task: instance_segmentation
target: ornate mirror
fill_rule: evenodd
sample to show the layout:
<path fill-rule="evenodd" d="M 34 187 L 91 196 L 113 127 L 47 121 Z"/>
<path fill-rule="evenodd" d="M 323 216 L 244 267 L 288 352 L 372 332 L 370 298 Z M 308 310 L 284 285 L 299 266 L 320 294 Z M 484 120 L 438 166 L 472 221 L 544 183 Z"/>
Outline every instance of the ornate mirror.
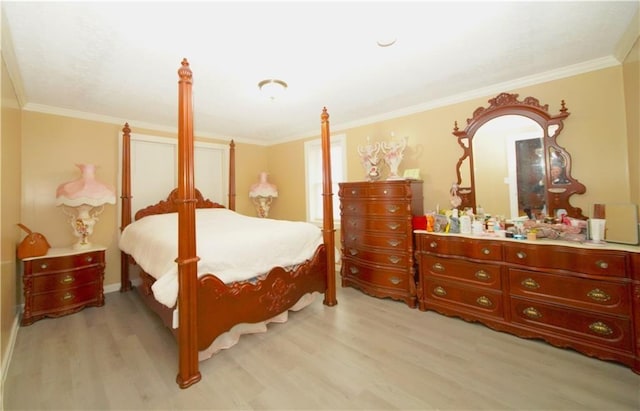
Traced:
<path fill-rule="evenodd" d="M 489 101 L 489 107 L 478 107 L 467 121 L 467 127 L 460 131 L 456 121 L 453 132 L 464 152 L 456 166 L 458 194 L 461 200 L 460 208 L 469 207 L 476 211 L 479 204 L 488 213 L 512 218 L 525 215 L 535 219 L 544 216 L 556 217 L 561 214 L 580 219 L 586 219 L 580 208 L 573 207 L 568 200 L 574 194 L 583 194 L 586 190 L 585 186 L 571 176 L 571 155 L 556 142 L 563 128 L 563 120 L 570 115 L 563 100 L 559 114 L 549 114 L 548 105 L 541 105 L 536 98 L 528 97 L 522 101 L 518 101 L 518 94 L 502 93 Z"/>

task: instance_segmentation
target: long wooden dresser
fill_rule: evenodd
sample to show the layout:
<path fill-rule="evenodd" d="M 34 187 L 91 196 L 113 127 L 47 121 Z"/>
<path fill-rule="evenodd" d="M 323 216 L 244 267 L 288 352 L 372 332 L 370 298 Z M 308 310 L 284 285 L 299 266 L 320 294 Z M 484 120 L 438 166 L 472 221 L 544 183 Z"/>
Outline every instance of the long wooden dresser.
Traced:
<path fill-rule="evenodd" d="M 640 374 L 640 247 L 619 245 L 589 246 L 560 241 L 543 240 L 531 241 L 432 233 L 416 231 L 416 256 L 419 266 L 418 299 L 420 311 L 434 310 L 442 314 L 484 324 L 494 329 L 511 333 L 521 337 L 542 339 L 557 347 L 569 347 L 590 356 L 624 363 Z"/>
<path fill-rule="evenodd" d="M 423 182 L 418 180 L 393 180 L 389 181 L 339 183 L 339 193 L 341 214 L 342 278 L 342 286 L 351 286 L 357 288 L 370 295 L 382 298 L 386 297 L 405 301 L 410 307 L 415 308 L 417 304 L 416 291 L 416 272 L 412 223 L 413 216 L 423 215 L 423 197 L 422 192 Z"/>

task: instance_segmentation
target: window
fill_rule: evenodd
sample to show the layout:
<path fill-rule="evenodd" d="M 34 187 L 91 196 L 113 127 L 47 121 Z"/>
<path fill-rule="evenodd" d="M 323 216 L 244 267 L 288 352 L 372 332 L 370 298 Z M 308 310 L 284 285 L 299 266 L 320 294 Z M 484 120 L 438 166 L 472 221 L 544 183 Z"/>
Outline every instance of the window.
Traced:
<path fill-rule="evenodd" d="M 322 154 L 321 139 L 306 141 L 304 149 L 305 154 L 306 186 L 307 220 L 318 225 L 322 225 L 323 219 L 322 176 Z M 330 145 L 331 147 L 331 162 L 334 226 L 338 226 L 340 221 L 340 214 L 338 192 L 339 187 L 338 183 L 343 182 L 346 174 L 346 135 L 337 135 L 331 137 Z"/>

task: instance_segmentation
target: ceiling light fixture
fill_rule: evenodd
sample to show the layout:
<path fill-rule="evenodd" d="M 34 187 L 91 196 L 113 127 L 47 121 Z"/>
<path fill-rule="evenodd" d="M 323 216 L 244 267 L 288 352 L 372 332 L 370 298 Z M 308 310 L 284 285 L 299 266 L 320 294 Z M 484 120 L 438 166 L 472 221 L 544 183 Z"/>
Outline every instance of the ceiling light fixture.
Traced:
<path fill-rule="evenodd" d="M 376 42 L 379 47 L 384 48 L 389 47 L 395 44 L 397 40 L 396 38 L 384 38 L 386 39 L 381 39 Z"/>
<path fill-rule="evenodd" d="M 258 86 L 261 92 L 271 100 L 275 100 L 277 97 L 281 96 L 288 87 L 287 83 L 281 80 L 275 79 L 267 79 L 259 82 Z"/>

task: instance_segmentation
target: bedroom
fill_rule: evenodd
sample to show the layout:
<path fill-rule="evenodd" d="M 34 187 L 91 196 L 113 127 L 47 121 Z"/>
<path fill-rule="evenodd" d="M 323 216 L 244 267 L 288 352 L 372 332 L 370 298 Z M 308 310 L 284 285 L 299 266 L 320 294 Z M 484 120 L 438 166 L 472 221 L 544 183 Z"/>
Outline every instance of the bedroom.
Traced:
<path fill-rule="evenodd" d="M 561 100 L 565 100 L 572 115 L 567 121 L 562 140 L 574 158 L 573 175 L 588 187 L 588 192 L 573 201 L 587 211 L 592 203 L 601 201 L 638 203 L 638 132 L 633 120 L 638 111 L 637 94 L 634 101 L 633 91 L 637 88 L 637 44 L 624 65 L 613 65 L 539 83 L 496 89 L 465 101 L 363 126 L 334 130 L 334 134 L 343 133 L 348 136 L 348 181 L 362 178 L 355 150 L 370 135 L 383 140 L 393 131 L 398 135 L 409 135 L 410 152 L 416 152 L 419 145 L 424 154 L 421 158 L 408 156 L 402 168 L 419 168 L 424 179 L 425 209 L 431 209 L 437 204 L 447 204 L 450 181 L 454 178 L 454 165 L 460 151 L 451 133 L 454 121 L 463 122 L 476 107 L 487 105 L 486 100 L 503 91 L 516 92 L 523 96 L 534 96 L 557 112 Z M 72 165 L 78 157 L 101 165 L 99 177 L 115 185 L 117 181 L 118 135 L 122 125 L 87 119 L 20 109 L 9 85 L 15 87 L 3 63 L 3 174 L 3 214 L 2 357 L 5 364 L 9 340 L 15 320 L 15 306 L 20 303 L 20 291 L 14 274 L 18 266 L 11 256 L 20 235 L 18 230 L 5 230 L 18 220 L 45 234 L 51 243 L 57 245 L 71 242 L 71 237 L 64 219 L 54 205 L 52 191 L 60 182 L 73 177 Z M 238 210 L 248 214 L 254 211 L 242 188 L 251 186 L 260 171 L 267 169 L 274 177 L 282 193 L 272 209 L 273 218 L 305 219 L 302 173 L 291 172 L 303 168 L 303 141 L 292 141 L 271 146 L 238 143 L 238 163 L 244 166 L 238 177 Z M 105 284 L 107 292 L 115 290 L 119 280 L 117 246 L 117 207 L 107 207 L 94 234 L 95 241 L 108 245 Z M 145 129 L 135 131 L 155 135 L 171 135 L 161 130 Z M 428 155 L 433 146 L 437 147 L 437 155 Z M 341 113 L 333 112 L 334 126 Z M 176 68 L 172 66 L 167 68 L 170 77 Z M 3 46 L 3 60 L 7 59 L 6 50 Z M 16 137 L 7 141 L 6 135 Z M 12 222 L 6 224 L 5 215 Z M 14 156 L 5 153 L 22 153 Z"/>

